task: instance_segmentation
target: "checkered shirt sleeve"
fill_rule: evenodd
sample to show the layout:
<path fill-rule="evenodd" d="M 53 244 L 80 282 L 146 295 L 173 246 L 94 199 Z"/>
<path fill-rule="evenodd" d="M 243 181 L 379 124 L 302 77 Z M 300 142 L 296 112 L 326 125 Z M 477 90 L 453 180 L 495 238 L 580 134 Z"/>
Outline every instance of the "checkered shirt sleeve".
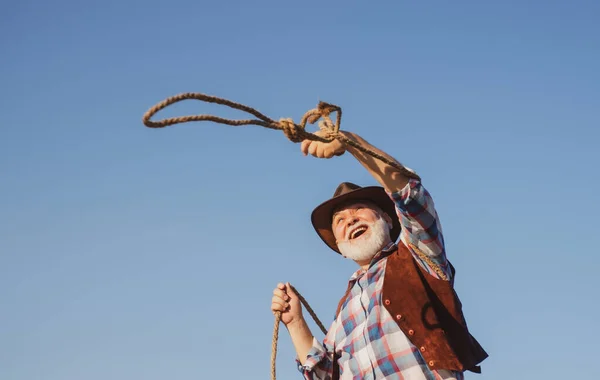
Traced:
<path fill-rule="evenodd" d="M 433 276 L 439 278 L 431 264 L 435 265 L 446 275 L 447 279 L 452 280 L 452 274 L 447 260 L 443 234 L 441 224 L 431 195 L 419 180 L 411 179 L 405 187 L 396 192 L 388 193 L 395 204 L 398 217 L 402 227 L 400 239 L 410 249 L 418 263 L 429 273 Z M 415 252 L 411 245 L 417 247 L 432 263 L 427 263 Z"/>
<path fill-rule="evenodd" d="M 296 360 L 297 367 L 306 380 L 332 380 L 333 358 L 333 340 L 335 332 L 337 329 L 337 321 L 334 321 L 327 334 L 322 344 L 315 338 L 313 338 L 313 344 L 307 355 L 304 365 L 303 366 L 297 358 Z"/>

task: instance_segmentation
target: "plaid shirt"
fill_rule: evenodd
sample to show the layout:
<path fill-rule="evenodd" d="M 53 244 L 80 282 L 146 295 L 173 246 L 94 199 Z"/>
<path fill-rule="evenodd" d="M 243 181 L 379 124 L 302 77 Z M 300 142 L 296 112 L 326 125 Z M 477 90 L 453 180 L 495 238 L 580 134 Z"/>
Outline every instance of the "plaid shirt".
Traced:
<path fill-rule="evenodd" d="M 397 247 L 392 243 L 374 258 L 368 270 L 361 269 L 354 273 L 349 280 L 352 285 L 351 291 L 345 300 L 339 314 L 332 324 L 322 344 L 315 339 L 303 367 L 297 359 L 298 369 L 307 380 L 331 379 L 334 341 L 336 351 L 340 358 L 340 378 L 345 379 L 360 379 L 463 380 L 463 374 L 444 370 L 430 371 L 420 352 L 410 341 L 400 329 L 380 300 L 387 259 L 388 255 Z M 401 242 L 407 246 L 411 243 L 424 253 L 442 270 L 449 280 L 453 282 L 445 253 L 442 231 L 432 198 L 419 181 L 411 180 L 400 192 L 388 194 L 396 205 L 397 215 L 402 225 Z M 439 278 L 433 269 L 409 248 L 420 265 L 434 277 Z"/>

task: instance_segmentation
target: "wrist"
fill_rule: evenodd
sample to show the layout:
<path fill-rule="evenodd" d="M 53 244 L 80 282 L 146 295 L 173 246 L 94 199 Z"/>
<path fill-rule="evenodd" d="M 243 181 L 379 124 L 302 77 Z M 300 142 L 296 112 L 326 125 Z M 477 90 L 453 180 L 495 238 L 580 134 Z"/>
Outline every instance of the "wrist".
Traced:
<path fill-rule="evenodd" d="M 295 318 L 287 324 L 286 323 L 286 327 L 290 332 L 295 331 L 299 331 L 303 330 L 307 328 L 307 324 L 302 315 L 297 318 Z"/>

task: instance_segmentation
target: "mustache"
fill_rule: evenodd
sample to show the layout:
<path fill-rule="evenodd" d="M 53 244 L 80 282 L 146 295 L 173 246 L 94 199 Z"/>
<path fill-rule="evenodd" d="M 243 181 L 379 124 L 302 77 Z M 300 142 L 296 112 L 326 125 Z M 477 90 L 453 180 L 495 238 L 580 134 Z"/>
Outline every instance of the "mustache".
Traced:
<path fill-rule="evenodd" d="M 345 238 L 346 241 L 349 241 L 353 233 L 358 229 L 362 227 L 367 227 L 365 228 L 370 229 L 372 228 L 374 223 L 361 222 L 357 224 L 347 231 Z"/>

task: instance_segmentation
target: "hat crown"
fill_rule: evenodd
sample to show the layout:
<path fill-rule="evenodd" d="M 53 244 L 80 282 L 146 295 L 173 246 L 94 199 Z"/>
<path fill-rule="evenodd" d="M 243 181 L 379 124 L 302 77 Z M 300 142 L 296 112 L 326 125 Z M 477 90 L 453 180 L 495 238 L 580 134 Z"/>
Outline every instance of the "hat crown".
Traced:
<path fill-rule="evenodd" d="M 361 188 L 361 187 L 355 184 L 348 182 L 343 182 L 337 187 L 333 196 L 334 198 L 345 194 Z"/>

